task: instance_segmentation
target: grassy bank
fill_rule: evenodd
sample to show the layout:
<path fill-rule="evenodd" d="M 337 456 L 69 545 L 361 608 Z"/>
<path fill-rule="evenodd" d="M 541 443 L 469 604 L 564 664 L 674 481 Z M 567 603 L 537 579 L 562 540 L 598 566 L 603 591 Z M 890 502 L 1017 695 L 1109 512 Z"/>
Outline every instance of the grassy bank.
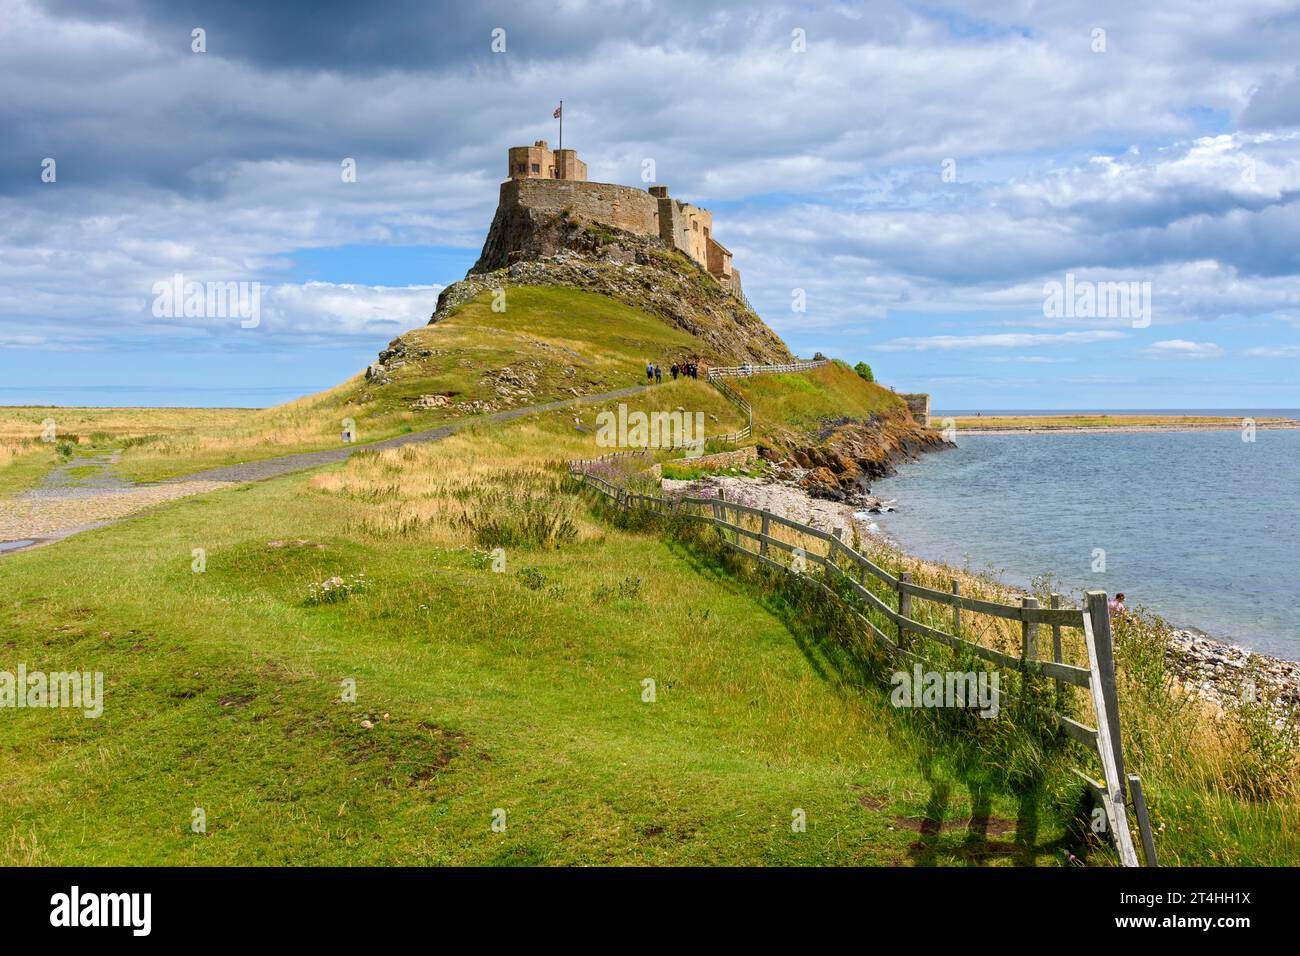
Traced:
<path fill-rule="evenodd" d="M 760 440 L 774 437 L 789 430 L 817 432 L 825 428 L 828 422 L 839 422 L 847 419 L 866 420 L 883 412 L 905 410 L 907 406 L 896 394 L 878 384 L 866 382 L 843 363 L 833 362 L 806 372 L 776 374 L 734 379 L 730 382 L 753 405 L 755 434 Z"/>
<path fill-rule="evenodd" d="M 1011 680 L 1006 718 L 987 722 L 950 709 L 900 710 L 890 707 L 886 667 L 844 617 L 803 584 L 752 573 L 719 548 L 716 532 L 617 519 L 566 479 L 564 460 L 600 455 L 593 404 L 470 428 L 438 443 L 374 452 L 307 474 L 195 495 L 47 548 L 0 557 L 0 671 L 102 671 L 105 713 L 93 720 L 74 710 L 6 709 L 0 722 L 0 860 L 10 864 L 307 863 L 1054 864 L 1111 860 L 1102 844 L 1079 827 L 1089 809 L 1063 743 L 1044 721 L 1043 687 Z M 92 410 L 84 445 L 37 445 L 24 433 L 5 473 L 20 487 L 78 451 L 121 446 L 126 474 L 149 478 L 335 442 L 340 411 L 356 409 L 361 440 L 444 422 L 499 393 L 503 369 L 533 371 L 527 403 L 640 383 L 646 357 L 666 363 L 693 341 L 654 318 L 609 318 L 617 304 L 566 289 L 510 290 L 513 313 L 476 300 L 439 327 L 412 332 L 387 386 L 355 380 L 327 393 L 266 411 Z M 1219 713 L 1178 693 L 1163 660 L 1163 623 L 1135 615 L 1117 627 L 1121 704 L 1130 767 L 1143 774 L 1165 864 L 1294 864 L 1300 857 L 1294 744 L 1248 707 Z M 785 430 L 816 436 L 843 420 L 898 415 L 899 398 L 836 364 L 809 373 L 743 379 L 760 442 Z M 740 428 L 740 415 L 707 382 L 680 380 L 626 399 L 634 410 L 703 412 L 708 433 Z M 875 561 L 941 590 L 958 576 L 967 595 L 1007 598 L 998 583 L 864 544 Z M 1014 651 L 1020 636 L 1006 627 L 966 635 Z M 411 409 L 421 394 L 449 397 L 441 409 Z"/>

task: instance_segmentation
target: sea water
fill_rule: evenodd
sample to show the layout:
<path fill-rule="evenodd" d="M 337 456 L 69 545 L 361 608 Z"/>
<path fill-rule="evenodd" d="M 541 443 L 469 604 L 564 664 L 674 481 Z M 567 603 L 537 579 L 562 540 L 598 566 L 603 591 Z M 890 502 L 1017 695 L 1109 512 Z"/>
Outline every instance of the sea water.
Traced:
<path fill-rule="evenodd" d="M 957 449 L 930 454 L 901 466 L 897 475 L 873 484 L 872 493 L 894 502 L 895 512 L 872 516 L 879 530 L 912 554 L 998 574 L 1007 583 L 1023 586 L 1045 571 L 1055 575 L 1063 595 L 1094 589 L 1125 593 L 1128 607 L 1145 606 L 1176 624 L 1283 658 L 1300 660 L 1300 430 L 1260 430 L 1247 442 L 1240 430 L 957 435 Z"/>

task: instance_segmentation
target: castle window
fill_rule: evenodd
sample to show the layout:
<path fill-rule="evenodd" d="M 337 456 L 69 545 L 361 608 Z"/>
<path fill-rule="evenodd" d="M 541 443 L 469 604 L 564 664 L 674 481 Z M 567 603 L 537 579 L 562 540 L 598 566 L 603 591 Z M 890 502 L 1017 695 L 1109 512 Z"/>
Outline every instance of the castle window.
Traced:
<path fill-rule="evenodd" d="M 517 163 L 517 172 L 523 173 L 527 171 L 527 163 Z"/>
<path fill-rule="evenodd" d="M 535 164 L 531 164 L 531 173 L 540 173 L 540 168 L 539 164 L 533 163 Z"/>
<path fill-rule="evenodd" d="M 695 231 L 699 231 L 699 224 L 698 220 L 692 220 L 692 229 Z"/>
<path fill-rule="evenodd" d="M 703 231 L 704 232 L 704 236 L 706 239 L 710 237 L 710 232 L 709 227 L 705 227 Z"/>

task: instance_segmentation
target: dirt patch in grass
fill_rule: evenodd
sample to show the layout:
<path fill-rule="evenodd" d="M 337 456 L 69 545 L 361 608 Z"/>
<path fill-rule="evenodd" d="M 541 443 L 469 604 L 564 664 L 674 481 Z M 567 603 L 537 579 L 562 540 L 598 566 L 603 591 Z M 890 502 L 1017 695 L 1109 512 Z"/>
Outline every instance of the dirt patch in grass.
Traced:
<path fill-rule="evenodd" d="M 864 807 L 874 811 L 881 811 L 888 805 L 889 800 L 884 797 L 863 793 L 858 798 L 858 803 Z"/>

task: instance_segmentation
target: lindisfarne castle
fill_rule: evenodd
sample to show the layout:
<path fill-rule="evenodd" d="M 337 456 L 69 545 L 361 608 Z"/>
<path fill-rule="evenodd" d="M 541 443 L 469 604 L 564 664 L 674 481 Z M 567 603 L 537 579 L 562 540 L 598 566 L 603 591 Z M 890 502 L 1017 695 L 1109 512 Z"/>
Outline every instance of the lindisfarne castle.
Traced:
<path fill-rule="evenodd" d="M 560 216 L 596 226 L 607 226 L 639 236 L 660 238 L 667 246 L 681 251 L 737 297 L 742 297 L 740 274 L 733 266 L 731 252 L 713 237 L 713 218 L 709 210 L 669 197 L 667 186 L 655 185 L 646 190 L 621 185 L 587 181 L 587 167 L 572 148 L 553 150 L 541 139 L 530 146 L 511 147 L 508 151 L 508 179 L 501 184 L 497 215 L 478 263 L 472 271 L 483 272 L 509 264 L 513 244 L 511 223 Z"/>

